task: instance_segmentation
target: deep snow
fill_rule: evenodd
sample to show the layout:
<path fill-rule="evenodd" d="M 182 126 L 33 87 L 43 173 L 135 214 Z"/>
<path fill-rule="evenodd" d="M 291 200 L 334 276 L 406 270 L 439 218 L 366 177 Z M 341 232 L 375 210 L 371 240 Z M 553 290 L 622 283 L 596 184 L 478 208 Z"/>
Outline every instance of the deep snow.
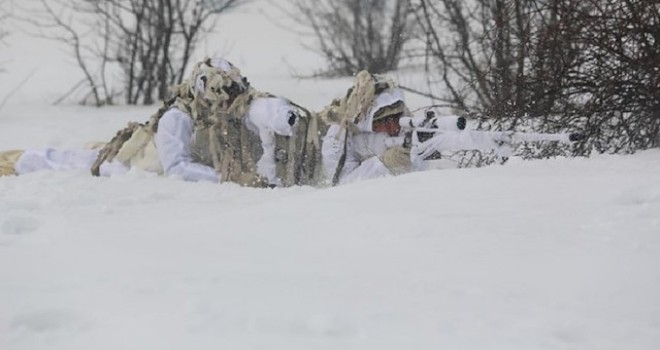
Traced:
<path fill-rule="evenodd" d="M 230 184 L 189 183 L 138 172 L 110 178 L 94 178 L 84 172 L 40 173 L 0 179 L 0 349 L 16 350 L 33 349 L 379 349 L 625 349 L 656 350 L 660 343 L 660 149 L 629 156 L 595 155 L 589 158 L 524 161 L 514 159 L 506 165 L 475 169 L 436 170 L 324 189 L 307 187 L 267 190 L 243 188 Z M 46 54 L 57 69 L 39 68 L 34 78 L 0 109 L 0 149 L 42 147 L 80 147 L 87 141 L 108 139 L 129 120 L 145 121 L 155 108 L 112 107 L 100 110 L 70 105 L 54 107 L 47 104 L 77 81 L 76 71 L 51 44 L 16 33 L 10 39 L 0 93 L 2 98 L 38 63 L 24 52 Z M 257 87 L 287 96 L 315 109 L 344 93 L 350 80 L 319 81 L 290 79 L 288 62 L 300 67 L 314 63 L 285 32 L 260 16 L 260 0 L 227 19 L 227 29 L 250 20 L 260 29 L 241 33 L 246 40 L 236 40 L 227 56 L 243 69 Z M 265 32 L 282 36 L 265 46 L 256 45 Z M 420 106 L 420 99 L 411 98 L 411 105 Z"/>
<path fill-rule="evenodd" d="M 263 349 L 441 349 L 655 349 L 660 343 L 660 188 L 660 151 L 651 151 L 628 157 L 602 156 L 586 159 L 535 161 L 472 170 L 441 170 L 375 180 L 329 189 L 297 188 L 269 190 L 246 189 L 233 185 L 194 184 L 137 172 L 114 178 L 93 178 L 83 173 L 43 173 L 0 179 L 0 349 Z"/>

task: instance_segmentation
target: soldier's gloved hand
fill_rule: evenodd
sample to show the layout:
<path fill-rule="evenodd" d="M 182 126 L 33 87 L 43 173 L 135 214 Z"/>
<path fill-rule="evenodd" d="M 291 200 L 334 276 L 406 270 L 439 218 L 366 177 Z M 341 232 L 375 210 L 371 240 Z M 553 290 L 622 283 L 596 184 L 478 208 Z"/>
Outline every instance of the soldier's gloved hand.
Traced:
<path fill-rule="evenodd" d="M 410 171 L 411 169 L 410 149 L 406 148 L 402 146 L 398 146 L 387 149 L 381 157 L 381 160 L 386 167 L 395 175 L 399 175 Z"/>

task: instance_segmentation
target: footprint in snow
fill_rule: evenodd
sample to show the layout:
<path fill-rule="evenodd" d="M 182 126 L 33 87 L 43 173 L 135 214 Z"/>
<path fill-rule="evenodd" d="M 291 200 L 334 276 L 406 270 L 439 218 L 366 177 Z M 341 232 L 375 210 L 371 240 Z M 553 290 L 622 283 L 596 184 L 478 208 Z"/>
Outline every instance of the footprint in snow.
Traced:
<path fill-rule="evenodd" d="M 0 232 L 4 234 L 11 235 L 22 235 L 31 233 L 37 230 L 41 225 L 38 220 L 33 218 L 20 216 L 16 216 L 5 219 L 0 226 Z"/>
<path fill-rule="evenodd" d="M 39 333 L 45 332 L 56 331 L 73 328 L 78 329 L 86 328 L 86 322 L 79 317 L 73 312 L 65 310 L 47 310 L 41 310 L 18 314 L 12 318 L 10 325 L 11 328 L 15 330 L 22 330 Z"/>

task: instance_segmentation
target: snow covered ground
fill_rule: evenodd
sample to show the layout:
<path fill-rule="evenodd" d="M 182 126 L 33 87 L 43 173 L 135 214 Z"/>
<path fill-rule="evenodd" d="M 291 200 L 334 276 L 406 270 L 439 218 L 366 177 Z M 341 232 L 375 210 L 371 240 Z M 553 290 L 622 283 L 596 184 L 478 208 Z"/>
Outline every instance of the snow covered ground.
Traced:
<path fill-rule="evenodd" d="M 654 350 L 660 348 L 660 149 L 629 156 L 596 155 L 587 159 L 560 159 L 526 162 L 514 159 L 506 165 L 475 169 L 439 170 L 363 182 L 335 188 L 246 189 L 230 184 L 189 183 L 138 172 L 110 178 L 94 178 L 83 172 L 46 173 L 0 178 L 0 350 L 202 349 L 617 349 Z M 59 70 L 43 69 L 0 110 L 0 149 L 42 147 L 79 147 L 89 140 L 107 140 L 129 120 L 146 120 L 154 108 L 111 107 L 100 110 L 72 105 L 54 107 L 47 104 L 71 86 L 56 77 L 77 74 L 74 67 L 58 64 Z M 255 86 L 291 97 L 315 109 L 344 92 L 349 81 L 299 81 L 288 77 L 287 62 L 306 56 L 285 37 L 258 60 L 260 31 L 245 34 L 249 40 L 237 41 L 228 55 L 249 75 Z M 37 39 L 16 40 L 2 55 L 16 55 L 6 63 L 0 97 L 17 85 L 32 68 L 32 58 L 21 59 L 22 52 L 53 49 Z M 257 19 L 268 30 L 257 1 L 231 19 L 235 24 Z M 50 60 L 59 63 L 61 52 L 54 52 Z"/>
<path fill-rule="evenodd" d="M 608 156 L 580 159 L 525 162 L 480 169 L 431 171 L 328 189 L 300 188 L 268 190 L 245 189 L 234 185 L 194 184 L 137 172 L 114 178 L 93 178 L 84 173 L 42 173 L 0 180 L 0 349 L 474 349 L 656 349 L 660 343 L 660 152 L 655 150 L 628 157 Z"/>

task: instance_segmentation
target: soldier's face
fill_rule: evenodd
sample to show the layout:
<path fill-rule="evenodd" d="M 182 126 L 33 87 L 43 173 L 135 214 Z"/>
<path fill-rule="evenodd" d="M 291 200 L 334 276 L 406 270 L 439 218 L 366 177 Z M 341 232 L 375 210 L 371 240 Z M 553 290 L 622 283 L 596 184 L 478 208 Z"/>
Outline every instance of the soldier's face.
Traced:
<path fill-rule="evenodd" d="M 393 117 L 388 117 L 374 121 L 372 125 L 372 130 L 377 133 L 380 132 L 386 133 L 390 136 L 398 136 L 400 132 L 401 128 L 399 124 L 399 116 L 391 116 Z"/>

